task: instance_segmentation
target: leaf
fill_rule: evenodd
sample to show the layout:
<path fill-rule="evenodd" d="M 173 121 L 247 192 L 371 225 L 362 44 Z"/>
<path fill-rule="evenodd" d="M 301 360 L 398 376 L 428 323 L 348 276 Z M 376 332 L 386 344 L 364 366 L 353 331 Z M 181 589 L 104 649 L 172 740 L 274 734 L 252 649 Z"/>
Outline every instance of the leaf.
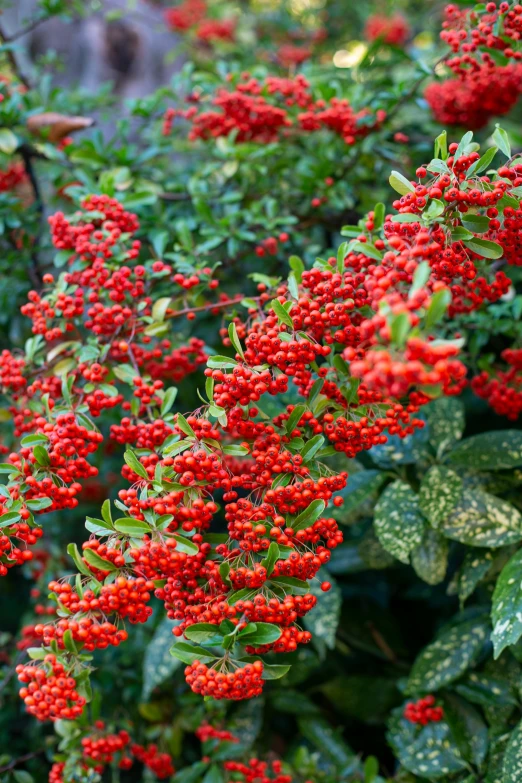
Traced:
<path fill-rule="evenodd" d="M 522 773 L 522 721 L 515 728 L 511 734 L 505 753 L 502 769 L 503 777 L 502 783 L 514 783 L 521 779 Z"/>
<path fill-rule="evenodd" d="M 317 520 L 325 510 L 326 504 L 324 500 L 320 499 L 317 499 L 312 501 L 308 507 L 304 511 L 299 514 L 291 524 L 291 526 L 294 532 L 311 527 Z"/>
<path fill-rule="evenodd" d="M 510 504 L 480 489 L 465 489 L 459 502 L 452 513 L 444 520 L 440 529 L 446 537 L 473 546 L 479 547 L 496 548 L 517 542 L 522 539 L 522 514 Z"/>
<path fill-rule="evenodd" d="M 340 588 L 330 574 L 319 572 L 317 578 L 311 581 L 310 592 L 317 597 L 317 605 L 304 617 L 304 625 L 313 635 L 323 641 L 328 649 L 335 649 L 336 634 L 340 619 L 342 600 Z M 331 583 L 332 587 L 329 591 L 323 592 L 320 586 L 322 579 Z"/>
<path fill-rule="evenodd" d="M 140 538 L 151 532 L 151 527 L 147 522 L 132 518 L 125 517 L 115 520 L 114 527 L 118 532 L 131 537 Z"/>
<path fill-rule="evenodd" d="M 38 511 L 43 510 L 48 507 L 52 505 L 52 500 L 48 497 L 40 497 L 42 498 L 37 498 L 26 501 L 26 506 L 32 511 Z"/>
<path fill-rule="evenodd" d="M 181 429 L 184 434 L 190 437 L 196 438 L 196 435 L 194 431 L 187 421 L 185 417 L 179 412 L 176 417 L 176 423 L 180 430 Z"/>
<path fill-rule="evenodd" d="M 266 570 L 267 577 L 269 577 L 273 571 L 276 562 L 280 556 L 280 551 L 279 547 L 274 540 L 270 545 L 267 553 L 265 558 L 261 562 L 261 566 L 265 568 Z"/>
<path fill-rule="evenodd" d="M 382 471 L 374 469 L 370 470 L 362 470 L 349 476 L 346 487 L 339 494 L 344 500 L 343 505 L 338 508 L 334 507 L 332 510 L 332 516 L 341 522 L 345 521 L 345 517 L 358 507 L 366 500 L 378 492 L 387 479 L 387 475 Z"/>
<path fill-rule="evenodd" d="M 418 498 L 409 485 L 398 480 L 387 486 L 380 498 L 375 509 L 374 528 L 382 546 L 401 562 L 409 563 L 409 553 L 421 544 L 425 525 L 418 504 Z"/>
<path fill-rule="evenodd" d="M 163 322 L 172 300 L 171 297 L 161 297 L 155 301 L 153 306 L 151 315 L 155 322 Z"/>
<path fill-rule="evenodd" d="M 232 369 L 237 366 L 238 362 L 229 357 L 216 355 L 217 356 L 212 356 L 207 359 L 207 366 L 212 369 Z"/>
<path fill-rule="evenodd" d="M 298 718 L 299 732 L 321 752 L 337 765 L 344 766 L 353 763 L 356 759 L 351 748 L 345 742 L 342 738 L 339 730 L 335 731 L 331 726 L 323 717 L 316 716 Z"/>
<path fill-rule="evenodd" d="M 476 254 L 484 258 L 493 259 L 497 259 L 502 257 L 504 252 L 502 246 L 492 241 L 479 238 L 473 238 L 475 239 L 463 240 L 466 247 Z"/>
<path fill-rule="evenodd" d="M 413 550 L 411 557 L 412 565 L 417 575 L 426 583 L 432 585 L 438 584 L 444 580 L 446 573 L 448 562 L 448 544 L 445 538 L 436 531 L 428 528 L 425 532 L 420 546 Z"/>
<path fill-rule="evenodd" d="M 421 728 L 403 718 L 402 710 L 395 713 L 389 725 L 388 740 L 400 762 L 407 770 L 416 775 L 429 780 L 442 779 L 444 783 L 448 780 L 448 776 L 466 768 L 466 763 L 462 758 L 457 746 L 452 740 L 449 726 L 445 722 L 431 723 Z"/>
<path fill-rule="evenodd" d="M 305 594 L 309 592 L 310 588 L 308 582 L 293 577 L 281 576 L 273 577 L 269 580 L 271 585 L 283 588 L 285 592 L 293 594 Z"/>
<path fill-rule="evenodd" d="M 302 416 L 306 410 L 306 405 L 302 404 L 295 406 L 293 410 L 285 424 L 285 428 L 286 432 L 290 435 L 296 427 Z"/>
<path fill-rule="evenodd" d="M 45 447 L 41 445 L 36 445 L 33 449 L 33 454 L 36 460 L 39 465 L 44 467 L 50 465 L 50 458 L 48 453 Z"/>
<path fill-rule="evenodd" d="M 389 318 L 390 329 L 392 342 L 400 348 L 404 347 L 408 334 L 411 329 L 410 319 L 408 313 L 403 312 Z"/>
<path fill-rule="evenodd" d="M 475 233 L 484 233 L 488 231 L 490 219 L 484 216 L 472 214 L 473 213 L 466 213 L 462 215 L 462 223 L 467 229 Z"/>
<path fill-rule="evenodd" d="M 492 136 L 493 141 L 500 150 L 504 153 L 507 158 L 511 158 L 511 147 L 509 139 L 508 133 L 497 124 Z"/>
<path fill-rule="evenodd" d="M 177 396 L 178 390 L 176 387 L 169 387 L 166 391 L 162 401 L 160 413 L 163 418 L 171 409 L 174 403 Z"/>
<path fill-rule="evenodd" d="M 454 686 L 455 690 L 461 695 L 469 701 L 484 707 L 517 706 L 517 699 L 510 684 L 506 680 L 498 679 L 489 676 L 483 673 L 471 672 L 465 679 Z"/>
<path fill-rule="evenodd" d="M 18 140 L 16 136 L 10 129 L 6 128 L 0 128 L 0 151 L 5 154 L 10 155 L 17 149 L 18 145 Z"/>
<path fill-rule="evenodd" d="M 423 649 L 416 659 L 411 670 L 407 686 L 407 693 L 414 694 L 423 694 L 434 692 L 456 680 L 476 662 L 489 636 L 489 625 L 484 618 L 474 618 L 448 627 L 441 632 L 436 640 Z"/>
<path fill-rule="evenodd" d="M 393 170 L 390 175 L 389 180 L 390 184 L 394 190 L 402 195 L 415 192 L 415 189 L 411 182 L 404 177 L 400 172 Z"/>
<path fill-rule="evenodd" d="M 522 560 L 522 550 L 519 550 L 508 562 L 502 570 L 497 580 L 492 600 L 492 615 L 493 631 L 491 637 L 494 647 L 494 657 L 498 658 L 503 649 L 517 642 L 522 635 L 522 572 L 521 568 Z"/>
<path fill-rule="evenodd" d="M 461 606 L 472 595 L 478 585 L 491 569 L 493 560 L 493 552 L 488 550 L 482 551 L 472 550 L 467 553 L 461 566 L 454 579 L 454 585 L 460 600 Z"/>
<path fill-rule="evenodd" d="M 289 259 L 289 267 L 293 270 L 295 277 L 297 283 L 301 283 L 302 279 L 302 274 L 305 270 L 305 266 L 301 258 L 295 255 L 291 255 Z"/>
<path fill-rule="evenodd" d="M 290 665 L 280 664 L 268 664 L 265 662 L 263 662 L 263 668 L 262 679 L 267 680 L 274 680 L 279 679 L 283 677 L 287 674 L 290 669 Z"/>
<path fill-rule="evenodd" d="M 522 431 L 512 430 L 500 430 L 480 434 L 468 438 L 463 441 L 448 454 L 448 461 L 452 464 L 483 471 L 507 469 L 522 466 Z"/>
<path fill-rule="evenodd" d="M 431 267 L 427 261 L 422 261 L 417 267 L 414 273 L 409 293 L 409 298 L 412 298 L 415 293 L 424 288 L 430 277 L 431 271 Z"/>
<path fill-rule="evenodd" d="M 445 288 L 433 294 L 425 317 L 425 324 L 428 329 L 435 325 L 445 314 L 451 301 L 451 292 Z"/>
<path fill-rule="evenodd" d="M 308 462 L 313 459 L 313 458 L 322 447 L 324 445 L 325 441 L 324 437 L 320 434 L 317 434 L 308 441 L 305 446 L 300 452 L 304 462 Z"/>
<path fill-rule="evenodd" d="M 240 342 L 237 330 L 236 324 L 232 321 L 229 325 L 228 330 L 229 337 L 232 345 L 241 358 L 245 360 L 243 349 Z"/>
<path fill-rule="evenodd" d="M 149 477 L 145 468 L 141 463 L 133 452 L 128 449 L 124 454 L 124 459 L 126 463 L 131 469 L 134 473 L 143 478 L 149 481 Z"/>
<path fill-rule="evenodd" d="M 374 231 L 378 231 L 382 226 L 384 222 L 385 214 L 385 205 L 379 202 L 375 205 L 374 210 L 373 222 L 374 224 Z"/>
<path fill-rule="evenodd" d="M 86 561 L 92 566 L 97 569 L 110 572 L 119 569 L 113 563 L 101 557 L 95 552 L 92 549 L 88 548 L 84 550 L 83 555 Z"/>
<path fill-rule="evenodd" d="M 86 529 L 95 534 L 99 534 L 105 532 L 109 530 L 113 530 L 113 526 L 105 521 L 100 519 L 94 518 L 87 516 L 85 525 Z"/>
<path fill-rule="evenodd" d="M 487 150 L 477 161 L 470 166 L 466 173 L 468 178 L 474 174 L 477 174 L 487 169 L 492 162 L 498 150 L 497 147 L 492 147 Z M 462 222 L 465 223 L 469 216 L 467 214 L 462 216 Z"/>
<path fill-rule="evenodd" d="M 488 729 L 479 712 L 467 702 L 451 693 L 447 693 L 444 698 L 444 717 L 450 728 L 452 735 L 463 758 L 475 766 L 480 767 L 484 761 L 488 750 Z"/>
<path fill-rule="evenodd" d="M 427 418 L 428 428 L 428 436 L 430 444 L 434 447 L 439 457 L 450 445 L 461 439 L 465 424 L 464 413 L 464 407 L 461 401 L 452 397 L 442 397 L 427 404 L 424 409 Z"/>
<path fill-rule="evenodd" d="M 286 325 L 293 331 L 294 327 L 292 318 L 280 302 L 275 298 L 271 303 L 271 307 L 280 322 Z"/>
<path fill-rule="evenodd" d="M 199 660 L 202 663 L 207 664 L 214 661 L 218 658 L 208 651 L 194 644 L 187 642 L 176 642 L 170 649 L 170 654 L 182 662 L 188 665 L 192 664 L 195 660 Z"/>
<path fill-rule="evenodd" d="M 223 783 L 224 780 L 223 773 L 218 764 L 214 763 L 211 765 L 202 779 L 201 783 Z"/>
<path fill-rule="evenodd" d="M 184 553 L 192 556 L 198 554 L 199 550 L 199 547 L 189 539 L 184 536 L 175 534 L 171 534 L 170 537 L 176 541 L 176 551 Z"/>
<path fill-rule="evenodd" d="M 467 131 L 462 138 L 458 145 L 456 150 L 454 154 L 454 162 L 456 162 L 466 151 L 467 146 L 472 142 L 473 138 L 473 131 Z"/>
<path fill-rule="evenodd" d="M 199 644 L 219 644 L 223 637 L 223 633 L 219 630 L 217 625 L 209 623 L 197 623 L 190 626 L 185 630 L 184 634 L 186 638 Z"/>
<path fill-rule="evenodd" d="M 67 552 L 73 560 L 79 572 L 83 574 L 88 576 L 92 576 L 92 574 L 83 561 L 80 555 L 77 545 L 72 543 L 67 546 Z"/>
<path fill-rule="evenodd" d="M 255 622 L 255 630 L 248 631 L 249 625 L 237 635 L 238 640 L 242 645 L 259 646 L 272 643 L 276 641 L 280 638 L 282 631 L 281 627 L 274 624 L 262 622 Z"/>
<path fill-rule="evenodd" d="M 382 261 L 383 255 L 373 244 L 366 242 L 356 241 L 350 243 L 349 248 L 350 252 L 361 253 L 368 257 L 378 261 Z"/>
<path fill-rule="evenodd" d="M 433 527 L 437 528 L 453 509 L 461 497 L 463 488 L 462 480 L 452 469 L 439 465 L 434 465 L 424 476 L 421 482 L 419 493 L 419 504 L 423 513 Z"/>
<path fill-rule="evenodd" d="M 123 382 L 132 386 L 134 378 L 138 377 L 137 371 L 129 364 L 121 364 L 113 367 L 113 372 L 116 377 Z"/>

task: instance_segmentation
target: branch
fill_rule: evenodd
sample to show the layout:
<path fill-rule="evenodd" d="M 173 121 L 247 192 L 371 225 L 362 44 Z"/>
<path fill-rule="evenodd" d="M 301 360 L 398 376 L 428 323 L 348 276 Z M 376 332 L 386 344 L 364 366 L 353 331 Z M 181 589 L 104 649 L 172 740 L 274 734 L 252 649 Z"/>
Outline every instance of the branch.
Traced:
<path fill-rule="evenodd" d="M 32 85 L 28 77 L 21 70 L 13 51 L 9 47 L 6 51 L 6 55 L 8 59 L 13 71 L 18 79 L 27 89 L 31 89 Z M 6 33 L 2 25 L 0 25 L 0 38 L 2 43 L 9 43 L 11 39 Z"/>
<path fill-rule="evenodd" d="M 8 764 L 0 767 L 0 774 L 9 771 L 20 764 L 32 759 L 44 753 L 46 748 L 41 748 L 39 751 L 32 752 L 13 760 Z"/>
<path fill-rule="evenodd" d="M 5 43 L 9 43 L 29 33 L 36 28 L 41 24 L 46 21 L 51 17 L 45 15 L 44 17 L 40 17 L 34 20 L 25 26 L 14 32 L 9 35 L 2 34 L 2 37 Z"/>
<path fill-rule="evenodd" d="M 40 289 L 43 281 L 43 274 L 40 265 L 37 249 L 39 245 L 43 227 L 44 207 L 40 188 L 34 167 L 32 162 L 33 154 L 32 148 L 27 144 L 23 144 L 17 149 L 23 160 L 25 170 L 33 191 L 38 218 L 38 227 L 36 235 L 34 238 L 34 245 L 31 254 L 31 259 L 33 276 L 37 282 L 37 287 Z"/>

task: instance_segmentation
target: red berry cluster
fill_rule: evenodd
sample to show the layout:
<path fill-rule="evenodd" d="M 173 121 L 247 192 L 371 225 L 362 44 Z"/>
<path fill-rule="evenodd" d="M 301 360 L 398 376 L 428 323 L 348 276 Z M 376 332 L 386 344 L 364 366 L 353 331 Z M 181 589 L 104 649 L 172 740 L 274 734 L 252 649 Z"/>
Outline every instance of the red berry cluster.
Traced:
<path fill-rule="evenodd" d="M 411 723 L 415 723 L 424 726 L 432 722 L 440 722 L 444 716 L 443 709 L 439 706 L 435 707 L 435 698 L 432 694 L 420 699 L 416 702 L 408 702 L 404 710 L 404 718 Z"/>
<path fill-rule="evenodd" d="M 378 40 L 390 45 L 399 46 L 403 46 L 407 41 L 411 34 L 411 30 L 407 20 L 401 13 L 395 13 L 389 16 L 379 14 L 373 14 L 369 16 L 366 22 L 364 30 L 365 39 L 371 42 Z"/>
<path fill-rule="evenodd" d="M 193 692 L 216 699 L 240 700 L 252 698 L 261 694 L 264 683 L 262 678 L 263 670 L 263 664 L 260 660 L 229 671 L 210 668 L 206 665 L 196 660 L 185 669 L 186 680 Z"/>
<path fill-rule="evenodd" d="M 34 715 L 39 721 L 64 719 L 73 720 L 82 714 L 86 699 L 78 693 L 76 679 L 54 655 L 47 654 L 42 664 L 17 665 L 16 670 L 19 681 L 24 684 L 19 693 L 29 713 Z"/>
<path fill-rule="evenodd" d="M 516 421 L 522 413 L 522 349 L 505 349 L 501 355 L 510 368 L 505 371 L 497 370 L 491 376 L 486 370 L 473 378 L 471 384 L 473 391 L 481 398 L 486 400 L 497 415 L 505 416 L 512 421 Z"/>

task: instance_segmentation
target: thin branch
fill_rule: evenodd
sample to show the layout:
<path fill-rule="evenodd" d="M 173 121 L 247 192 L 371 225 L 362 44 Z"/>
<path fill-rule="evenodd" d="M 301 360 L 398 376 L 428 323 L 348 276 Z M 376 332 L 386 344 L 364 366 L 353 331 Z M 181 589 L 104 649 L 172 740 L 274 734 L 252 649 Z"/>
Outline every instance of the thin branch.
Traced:
<path fill-rule="evenodd" d="M 10 48 L 7 47 L 6 54 L 13 71 L 18 79 L 27 89 L 31 89 L 32 85 L 29 79 L 22 71 L 18 63 L 14 53 Z M 6 33 L 2 25 L 0 25 L 0 38 L 2 43 L 9 43 L 10 39 Z"/>
<path fill-rule="evenodd" d="M 40 266 L 40 262 L 37 249 L 39 245 L 43 229 L 44 217 L 44 208 L 41 191 L 32 160 L 33 156 L 33 151 L 30 145 L 23 144 L 17 149 L 23 160 L 25 170 L 33 191 L 38 218 L 38 227 L 36 235 L 34 238 L 34 245 L 31 254 L 31 260 L 33 275 L 38 282 L 38 287 L 41 287 L 43 280 L 43 274 Z"/>
<path fill-rule="evenodd" d="M 5 43 L 9 43 L 16 40 L 21 37 L 31 32 L 41 24 L 49 20 L 50 16 L 43 16 L 45 17 L 40 17 L 34 20 L 18 30 L 8 35 L 1 35 Z"/>
<path fill-rule="evenodd" d="M 32 752 L 13 760 L 8 764 L 0 767 L 0 774 L 11 770 L 17 766 L 38 756 L 45 752 L 45 748 L 42 748 L 37 751 Z"/>

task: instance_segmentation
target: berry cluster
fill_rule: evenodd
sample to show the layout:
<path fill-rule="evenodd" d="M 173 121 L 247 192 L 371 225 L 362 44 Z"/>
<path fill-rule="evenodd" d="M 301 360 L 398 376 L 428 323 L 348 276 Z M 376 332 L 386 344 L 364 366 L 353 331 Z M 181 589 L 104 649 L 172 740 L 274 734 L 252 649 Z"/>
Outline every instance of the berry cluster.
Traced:
<path fill-rule="evenodd" d="M 420 699 L 416 702 L 408 702 L 404 710 L 404 717 L 407 721 L 424 726 L 432 722 L 440 722 L 444 716 L 443 709 L 439 706 L 435 707 L 435 698 L 432 694 Z"/>

